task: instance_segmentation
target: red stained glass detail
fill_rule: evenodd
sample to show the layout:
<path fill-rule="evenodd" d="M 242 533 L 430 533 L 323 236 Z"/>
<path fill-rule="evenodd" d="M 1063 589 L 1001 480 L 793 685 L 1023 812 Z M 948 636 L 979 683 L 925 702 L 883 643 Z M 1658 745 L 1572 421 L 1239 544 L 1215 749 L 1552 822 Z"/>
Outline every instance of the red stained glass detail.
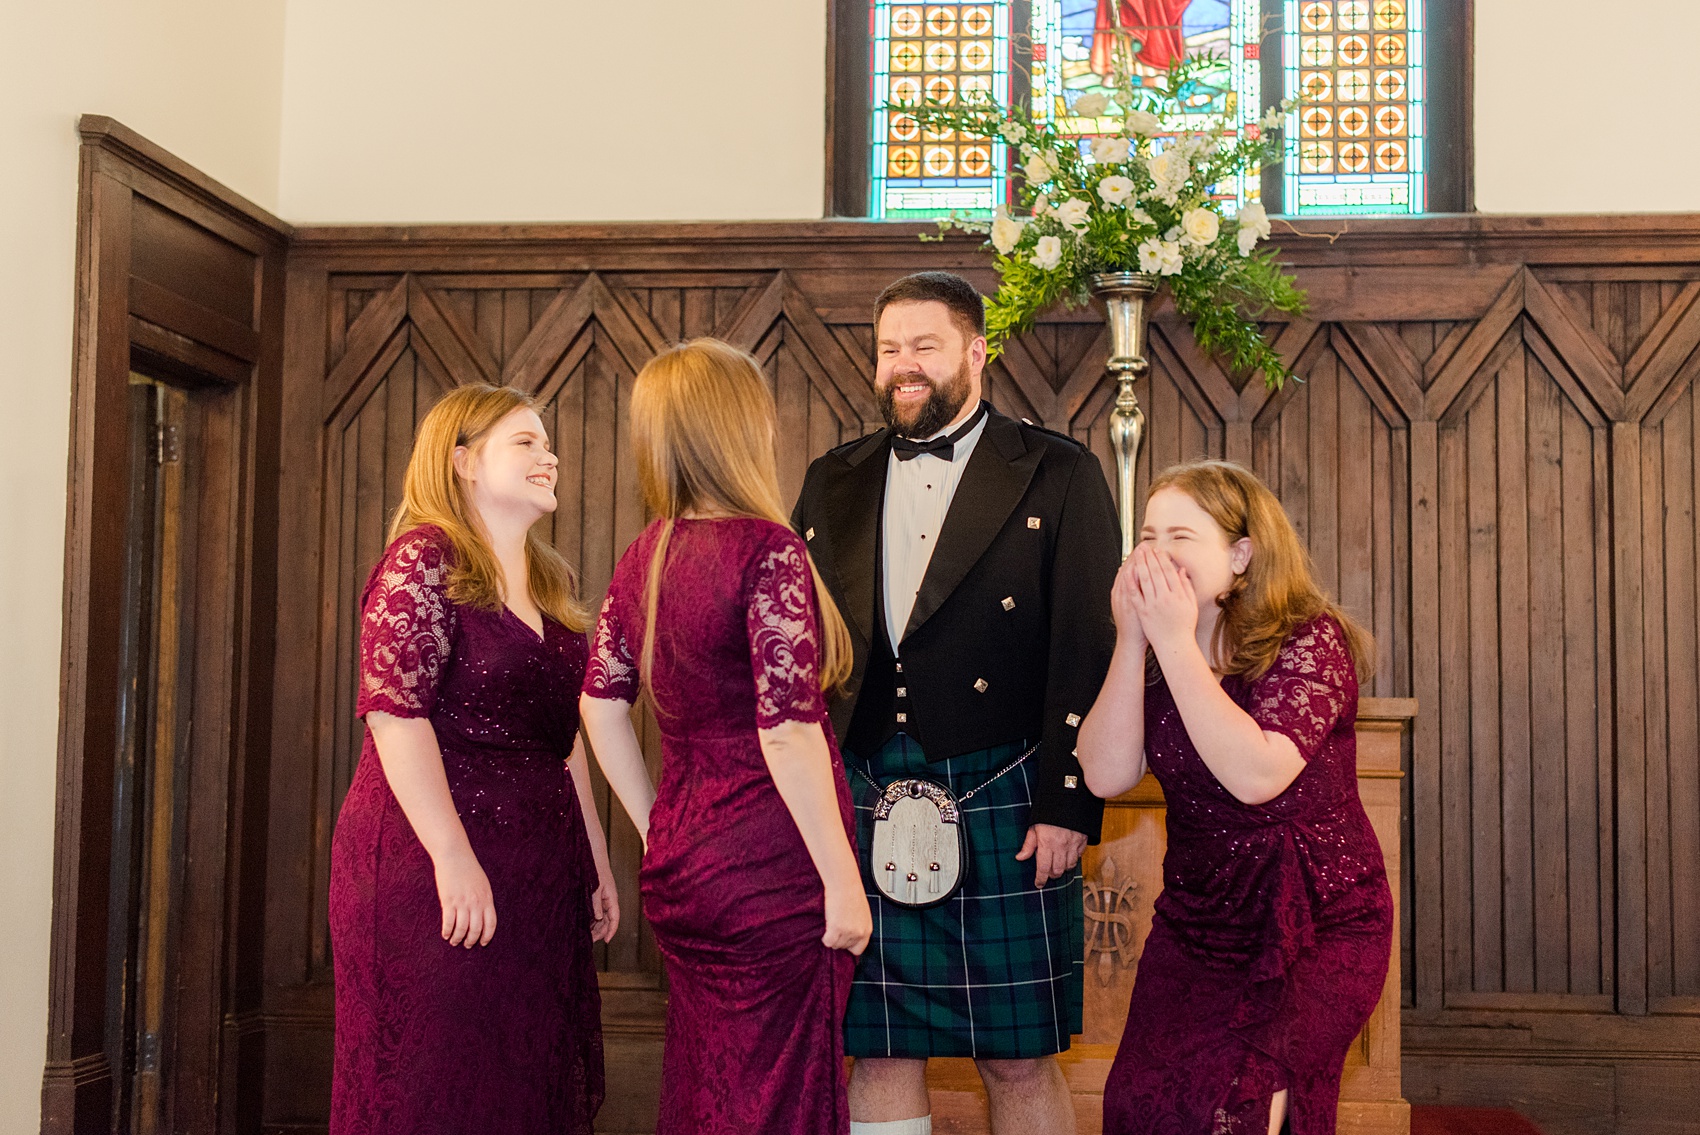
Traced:
<path fill-rule="evenodd" d="M 1032 59 L 1036 62 L 1043 62 L 1047 60 L 1048 45 L 1041 43 L 1034 43 L 1032 46 Z"/>
<path fill-rule="evenodd" d="M 1248 60 L 1256 60 L 1260 59 L 1260 45 L 1255 43 L 1248 43 L 1244 45 L 1244 58 Z"/>

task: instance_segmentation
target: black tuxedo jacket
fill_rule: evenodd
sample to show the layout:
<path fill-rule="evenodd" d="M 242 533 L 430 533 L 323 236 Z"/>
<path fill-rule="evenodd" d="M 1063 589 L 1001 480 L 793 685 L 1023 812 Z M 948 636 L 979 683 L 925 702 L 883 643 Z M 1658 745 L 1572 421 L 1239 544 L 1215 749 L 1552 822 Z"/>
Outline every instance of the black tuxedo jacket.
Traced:
<path fill-rule="evenodd" d="M 851 752 L 882 744 L 900 728 L 916 739 L 932 762 L 1021 739 L 1040 742 L 1031 822 L 1063 826 L 1099 839 L 1103 803 L 1088 792 L 1075 753 L 1077 726 L 1092 706 L 1106 674 L 1116 638 L 1108 599 L 1119 563 L 1119 527 L 1112 498 L 1096 457 L 1070 438 L 993 413 L 958 485 L 895 660 L 880 601 L 881 525 L 892 431 L 885 429 L 834 449 L 811 464 L 792 517 L 850 629 L 856 655 L 853 674 L 831 708 L 835 730 Z M 903 685 L 903 705 L 896 704 L 897 682 Z"/>

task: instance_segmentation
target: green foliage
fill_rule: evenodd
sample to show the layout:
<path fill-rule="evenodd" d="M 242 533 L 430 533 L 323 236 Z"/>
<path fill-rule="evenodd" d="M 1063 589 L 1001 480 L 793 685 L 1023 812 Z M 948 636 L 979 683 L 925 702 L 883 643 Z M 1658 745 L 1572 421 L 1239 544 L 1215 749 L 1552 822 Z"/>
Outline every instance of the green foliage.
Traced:
<path fill-rule="evenodd" d="M 1222 118 L 1187 122 L 1180 94 L 1204 61 L 1177 61 L 1158 88 L 1139 87 L 1124 69 L 1114 77 L 1115 107 L 1088 107 L 1090 116 L 1115 124 L 1116 131 L 1094 140 L 1090 161 L 1076 139 L 1060 136 L 1053 120 L 1035 122 L 1025 108 L 1005 108 L 986 101 L 893 105 L 890 113 L 911 115 L 927 130 L 954 130 L 968 139 L 1001 136 L 1020 156 L 1019 200 L 1025 216 L 999 215 L 990 222 L 953 216 L 939 220 L 941 233 L 951 227 L 988 234 L 1001 285 L 987 305 L 988 341 L 994 355 L 1010 337 L 1031 330 L 1041 313 L 1060 303 L 1073 308 L 1090 302 L 1090 276 L 1107 272 L 1141 272 L 1155 276 L 1170 292 L 1177 310 L 1192 322 L 1197 342 L 1235 371 L 1260 372 L 1277 389 L 1292 373 L 1261 333 L 1256 320 L 1272 311 L 1298 315 L 1306 310 L 1306 298 L 1269 252 L 1252 252 L 1270 230 L 1261 206 L 1253 205 L 1230 217 L 1209 189 L 1284 157 L 1279 125 L 1292 103 L 1265 117 L 1259 129 L 1242 131 Z"/>

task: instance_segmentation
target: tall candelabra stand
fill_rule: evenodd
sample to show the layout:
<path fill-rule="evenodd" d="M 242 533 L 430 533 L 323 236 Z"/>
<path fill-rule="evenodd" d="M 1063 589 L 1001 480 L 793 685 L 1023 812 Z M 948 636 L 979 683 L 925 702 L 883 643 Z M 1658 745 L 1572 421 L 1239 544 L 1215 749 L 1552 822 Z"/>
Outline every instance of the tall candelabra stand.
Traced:
<path fill-rule="evenodd" d="M 1092 275 L 1090 282 L 1091 292 L 1105 304 L 1110 340 L 1108 370 L 1118 383 L 1118 393 L 1109 428 L 1117 462 L 1123 559 L 1130 555 L 1135 544 L 1135 503 L 1134 490 L 1137 458 L 1144 432 L 1145 418 L 1132 388 L 1137 378 L 1148 370 L 1149 363 L 1145 355 L 1147 302 L 1156 292 L 1159 280 L 1155 276 L 1138 273 L 1120 272 Z"/>

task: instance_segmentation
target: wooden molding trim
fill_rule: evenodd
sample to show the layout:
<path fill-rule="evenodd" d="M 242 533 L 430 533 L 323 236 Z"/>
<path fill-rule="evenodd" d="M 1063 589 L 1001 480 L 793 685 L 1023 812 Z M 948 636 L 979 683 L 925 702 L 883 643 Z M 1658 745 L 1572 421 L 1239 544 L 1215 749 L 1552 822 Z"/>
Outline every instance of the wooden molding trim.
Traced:
<path fill-rule="evenodd" d="M 272 237 L 287 240 L 293 231 L 291 226 L 113 118 L 97 114 L 84 114 L 78 118 L 78 130 L 85 144 L 110 153 L 127 164 L 168 184 Z"/>

